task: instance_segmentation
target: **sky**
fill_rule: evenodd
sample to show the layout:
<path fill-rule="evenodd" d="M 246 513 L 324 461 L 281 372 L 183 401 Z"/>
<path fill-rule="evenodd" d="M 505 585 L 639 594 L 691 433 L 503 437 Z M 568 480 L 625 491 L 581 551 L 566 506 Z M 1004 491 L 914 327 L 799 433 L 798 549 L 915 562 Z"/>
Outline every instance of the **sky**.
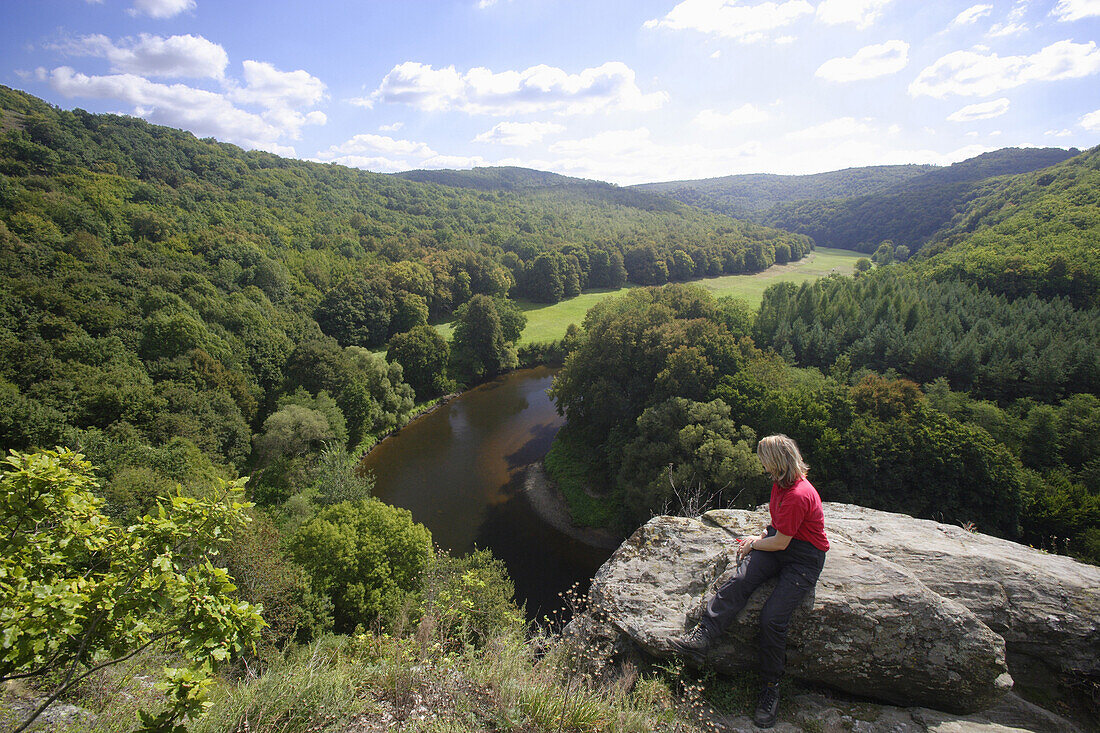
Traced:
<path fill-rule="evenodd" d="M 1092 147 L 1100 142 L 1100 0 L 933 1 L 881 0 L 316 0 L 0 0 L 0 82 L 63 107 L 132 115 L 252 149 L 383 172 L 511 164 L 621 184 L 751 173 L 805 174 L 865 165 L 921 163 L 944 165 L 1007 146 Z"/>

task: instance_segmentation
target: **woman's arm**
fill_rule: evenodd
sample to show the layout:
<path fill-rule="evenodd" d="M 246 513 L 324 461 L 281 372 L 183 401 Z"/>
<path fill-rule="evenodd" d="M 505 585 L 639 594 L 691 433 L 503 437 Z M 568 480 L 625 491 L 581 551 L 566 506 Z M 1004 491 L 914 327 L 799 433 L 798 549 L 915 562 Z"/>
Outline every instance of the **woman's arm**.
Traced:
<path fill-rule="evenodd" d="M 769 537 L 766 532 L 757 538 L 742 540 L 738 552 L 740 557 L 744 557 L 754 549 L 764 551 L 778 551 L 785 550 L 791 541 L 792 537 L 777 531 Z"/>

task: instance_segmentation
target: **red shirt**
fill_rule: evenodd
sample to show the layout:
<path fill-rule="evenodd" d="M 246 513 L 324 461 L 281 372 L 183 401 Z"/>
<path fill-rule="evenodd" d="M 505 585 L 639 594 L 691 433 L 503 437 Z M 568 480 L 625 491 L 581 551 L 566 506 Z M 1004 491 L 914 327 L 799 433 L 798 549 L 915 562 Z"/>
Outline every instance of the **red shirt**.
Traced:
<path fill-rule="evenodd" d="M 788 489 L 781 489 L 777 483 L 773 483 L 769 506 L 772 526 L 779 532 L 792 538 L 808 542 L 818 549 L 827 552 L 830 546 L 824 530 L 824 520 L 821 500 L 817 491 L 804 476 Z"/>

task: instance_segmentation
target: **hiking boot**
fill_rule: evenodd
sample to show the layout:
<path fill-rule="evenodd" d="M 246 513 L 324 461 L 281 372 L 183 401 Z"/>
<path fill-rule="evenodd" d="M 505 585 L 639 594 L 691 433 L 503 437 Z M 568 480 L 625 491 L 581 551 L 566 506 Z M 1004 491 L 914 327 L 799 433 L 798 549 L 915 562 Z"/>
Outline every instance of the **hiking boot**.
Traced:
<path fill-rule="evenodd" d="M 671 647 L 681 655 L 689 658 L 699 664 L 704 661 L 712 639 L 703 625 L 697 625 L 689 632 L 680 638 L 671 640 Z"/>
<path fill-rule="evenodd" d="M 766 683 L 760 694 L 754 716 L 754 724 L 760 728 L 770 728 L 774 726 L 777 720 L 779 699 L 779 688 L 778 683 Z"/>

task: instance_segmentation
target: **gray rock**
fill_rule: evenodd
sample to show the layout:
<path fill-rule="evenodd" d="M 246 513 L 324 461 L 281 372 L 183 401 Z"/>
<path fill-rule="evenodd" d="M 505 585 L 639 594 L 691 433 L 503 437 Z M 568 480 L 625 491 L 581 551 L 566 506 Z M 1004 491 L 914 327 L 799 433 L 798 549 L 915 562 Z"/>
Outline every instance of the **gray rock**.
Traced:
<path fill-rule="evenodd" d="M 1048 689 L 1100 680 L 1100 568 L 950 525 L 844 504 L 824 503 L 829 537 L 842 534 L 868 551 L 908 569 L 931 589 L 967 607 L 1006 642 L 1009 668 L 1014 679 L 1024 686 Z"/>
<path fill-rule="evenodd" d="M 837 535 L 815 592 L 793 616 L 788 637 L 788 670 L 792 675 L 860 695 L 903 704 L 914 704 L 965 713 L 990 706 L 1012 685 L 1005 663 L 1003 640 L 964 607 L 930 590 L 911 571 L 869 552 L 842 536 Z M 684 632 L 718 582 L 734 570 L 735 546 L 730 535 L 742 536 L 757 531 L 766 523 L 766 512 L 725 511 L 710 512 L 699 519 L 656 517 L 629 537 L 595 575 L 590 593 L 592 607 L 650 655 L 671 656 L 670 641 Z M 767 585 L 758 592 L 710 655 L 709 663 L 721 672 L 733 673 L 756 667 L 756 626 L 760 608 L 771 591 Z"/>

